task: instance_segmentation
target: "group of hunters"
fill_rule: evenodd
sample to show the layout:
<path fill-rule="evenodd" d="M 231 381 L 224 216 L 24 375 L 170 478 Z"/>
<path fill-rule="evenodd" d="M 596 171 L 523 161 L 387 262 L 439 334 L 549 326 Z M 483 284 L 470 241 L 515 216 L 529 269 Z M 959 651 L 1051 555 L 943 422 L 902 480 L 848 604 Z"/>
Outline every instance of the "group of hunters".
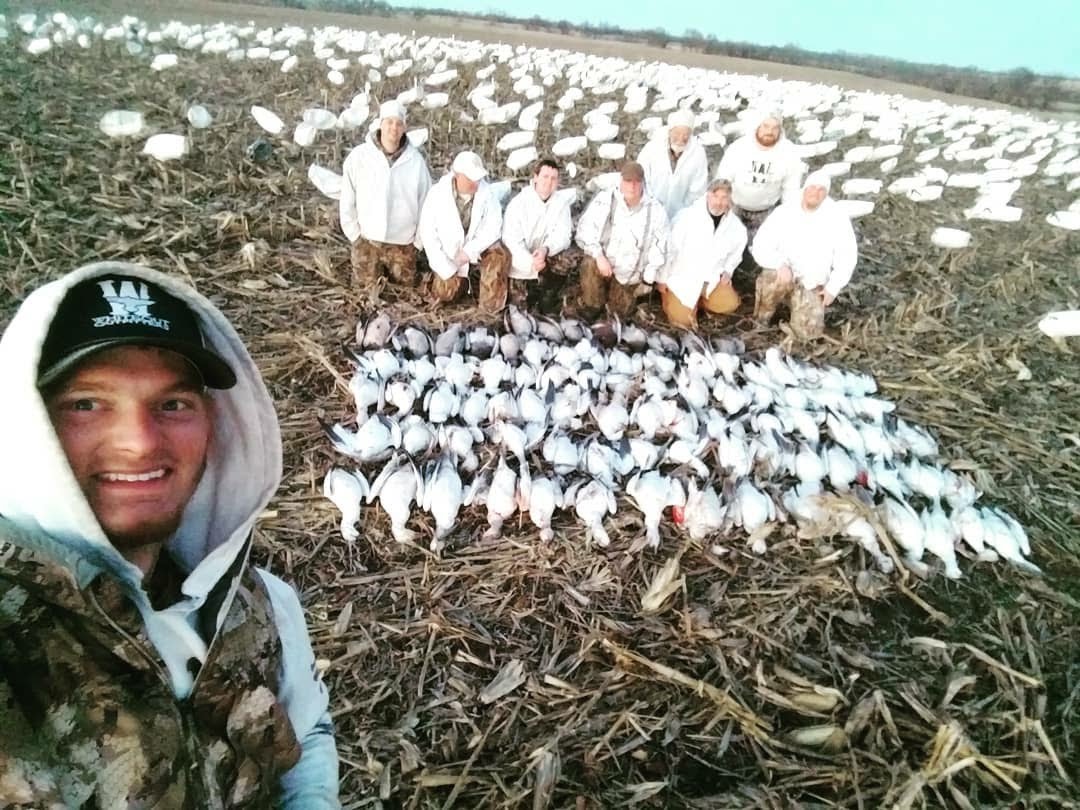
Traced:
<path fill-rule="evenodd" d="M 710 178 L 704 145 L 694 135 L 694 114 L 684 108 L 671 113 L 662 132 L 647 143 L 635 160 L 622 163 L 617 187 L 597 191 L 573 226 L 570 197 L 558 194 L 561 166 L 550 157 L 535 162 L 531 182 L 509 201 L 504 212 L 481 158 L 471 150 L 457 153 L 447 174 L 434 184 L 424 156 L 406 137 L 406 108 L 392 100 L 379 107 L 379 126 L 345 159 L 340 203 L 340 225 L 351 243 L 354 282 L 365 286 L 385 274 L 394 282 L 413 286 L 424 264 L 430 272 L 424 280 L 434 301 L 449 302 L 473 291 L 482 312 L 499 312 L 509 303 L 550 308 L 576 271 L 578 290 L 574 310 L 584 317 L 631 315 L 638 298 L 656 289 L 667 321 L 682 328 L 697 328 L 699 313 L 733 314 L 741 301 L 731 279 L 740 266 L 755 274 L 754 318 L 768 324 L 781 304 L 789 306 L 793 334 L 812 339 L 823 332 L 825 311 L 850 280 L 857 260 L 856 238 L 848 215 L 829 197 L 830 175 L 816 171 L 803 178 L 804 166 L 793 144 L 784 137 L 780 115 L 763 113 L 753 131 L 729 145 Z"/>
<path fill-rule="evenodd" d="M 26 296 L 0 339 L 0 373 L 7 383 L 0 410 L 0 665 L 0 807 L 340 809 L 337 751 L 329 703 L 299 600 L 290 586 L 249 562 L 253 528 L 280 484 L 283 450 L 275 410 L 261 375 L 237 332 L 216 306 L 179 279 L 133 264 L 100 261 L 77 269 Z M 851 277 L 857 254 L 851 224 L 828 196 L 829 178 L 817 173 L 806 178 L 774 115 L 726 151 L 712 180 L 689 113 L 674 112 L 666 133 L 621 167 L 619 187 L 596 193 L 572 230 L 570 206 L 557 191 L 561 167 L 547 159 L 534 166 L 531 183 L 502 210 L 477 154 L 460 152 L 447 175 L 434 185 L 424 158 L 405 136 L 405 110 L 392 101 L 381 106 L 379 128 L 345 162 L 340 212 L 358 281 L 386 275 L 399 284 L 416 283 L 418 249 L 426 254 L 430 293 L 448 302 L 476 286 L 479 306 L 490 312 L 548 294 L 548 285 L 576 271 L 582 311 L 627 315 L 640 294 L 654 286 L 670 322 L 693 328 L 699 312 L 730 313 L 739 305 L 731 280 L 748 244 L 757 266 L 755 315 L 766 321 L 783 301 L 791 310 L 793 331 L 809 336 L 821 332 L 824 312 Z"/>

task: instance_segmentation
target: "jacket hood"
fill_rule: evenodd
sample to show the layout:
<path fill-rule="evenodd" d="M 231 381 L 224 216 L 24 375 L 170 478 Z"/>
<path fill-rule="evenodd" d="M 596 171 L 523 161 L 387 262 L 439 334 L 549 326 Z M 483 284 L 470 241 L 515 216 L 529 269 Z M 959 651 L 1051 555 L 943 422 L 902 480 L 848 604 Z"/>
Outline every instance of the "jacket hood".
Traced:
<path fill-rule="evenodd" d="M 214 305 L 176 278 L 136 265 L 117 261 L 88 264 L 34 291 L 25 299 L 0 340 L 0 378 L 5 380 L 5 395 L 0 401 L 0 446 L 6 449 L 0 464 L 0 514 L 26 531 L 45 533 L 62 548 L 69 567 L 73 559 L 89 563 L 76 573 L 82 584 L 98 570 L 106 567 L 138 580 L 138 568 L 125 561 L 108 540 L 81 491 L 70 468 L 37 387 L 38 366 L 43 343 L 59 305 L 69 289 L 81 281 L 112 274 L 134 276 L 152 282 L 184 301 L 194 312 L 206 344 L 219 354 L 237 374 L 237 384 L 231 389 L 210 391 L 214 404 L 214 428 L 205 472 L 184 512 L 180 527 L 167 545 L 177 562 L 190 573 L 183 585 L 184 594 L 199 601 L 224 574 L 243 548 L 255 521 L 276 490 L 281 477 L 281 442 L 276 414 L 260 374 L 235 329 Z"/>

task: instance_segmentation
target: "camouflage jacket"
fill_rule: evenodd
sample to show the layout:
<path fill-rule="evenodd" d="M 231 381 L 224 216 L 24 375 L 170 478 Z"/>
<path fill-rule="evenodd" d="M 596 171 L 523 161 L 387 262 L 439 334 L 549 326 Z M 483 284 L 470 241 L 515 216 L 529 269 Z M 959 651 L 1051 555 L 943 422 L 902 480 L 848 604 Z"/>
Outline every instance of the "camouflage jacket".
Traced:
<path fill-rule="evenodd" d="M 241 552 L 199 613 L 200 632 L 213 640 L 189 698 L 176 700 L 162 661 L 145 634 L 140 615 L 107 572 L 99 572 L 86 583 L 87 560 L 59 560 L 35 537 L 0 518 L 0 807 L 193 808 L 269 808 L 281 775 L 299 760 L 301 749 L 285 711 L 277 699 L 281 647 L 266 587 Z M 217 615 L 234 587 L 235 593 L 221 621 Z"/>

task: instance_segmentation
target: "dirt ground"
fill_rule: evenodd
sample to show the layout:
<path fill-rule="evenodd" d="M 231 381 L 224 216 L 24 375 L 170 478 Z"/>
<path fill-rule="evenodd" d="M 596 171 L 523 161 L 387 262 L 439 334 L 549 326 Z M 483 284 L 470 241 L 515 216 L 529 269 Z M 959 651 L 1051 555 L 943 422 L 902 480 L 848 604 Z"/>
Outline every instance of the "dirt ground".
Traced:
<path fill-rule="evenodd" d="M 864 76 L 850 72 L 675 50 L 639 44 L 590 39 L 585 37 L 527 30 L 519 26 L 490 24 L 479 21 L 430 16 L 420 19 L 404 14 L 391 17 L 373 16 L 200 0 L 185 0 L 149 6 L 136 0 L 98 0 L 69 4 L 72 9 L 101 16 L 132 14 L 151 21 L 174 19 L 190 22 L 225 21 L 252 21 L 258 24 L 279 26 L 285 24 L 312 26 L 336 25 L 351 28 L 454 37 L 491 42 L 507 41 L 532 47 L 559 48 L 635 60 L 659 61 L 744 74 L 763 75 L 777 79 L 833 84 L 854 90 L 901 94 L 914 99 L 927 100 L 939 99 L 952 104 L 969 104 L 986 107 L 1004 107 L 989 101 L 941 93 L 925 87 Z"/>

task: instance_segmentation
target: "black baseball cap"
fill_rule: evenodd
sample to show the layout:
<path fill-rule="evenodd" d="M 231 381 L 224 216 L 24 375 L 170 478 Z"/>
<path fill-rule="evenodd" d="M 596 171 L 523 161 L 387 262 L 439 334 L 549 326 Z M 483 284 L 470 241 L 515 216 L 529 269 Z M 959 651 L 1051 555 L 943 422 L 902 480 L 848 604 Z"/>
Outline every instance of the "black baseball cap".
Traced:
<path fill-rule="evenodd" d="M 164 348 L 182 355 L 198 369 L 206 386 L 217 389 L 229 389 L 237 383 L 235 373 L 221 357 L 206 346 L 195 315 L 186 303 L 154 283 L 138 277 L 118 275 L 107 275 L 80 282 L 69 290 L 57 309 L 44 342 L 38 369 L 38 386 L 42 387 L 54 382 L 88 356 L 101 350 L 123 345 L 142 345 Z"/>

